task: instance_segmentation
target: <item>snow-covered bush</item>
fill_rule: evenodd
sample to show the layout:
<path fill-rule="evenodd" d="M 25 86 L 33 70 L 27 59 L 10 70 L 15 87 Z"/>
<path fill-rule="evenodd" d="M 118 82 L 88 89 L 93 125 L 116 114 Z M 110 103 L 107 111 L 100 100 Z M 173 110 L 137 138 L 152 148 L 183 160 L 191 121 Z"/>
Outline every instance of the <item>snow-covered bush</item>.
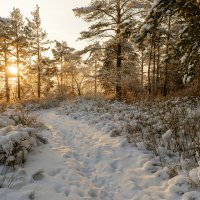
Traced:
<path fill-rule="evenodd" d="M 11 166 L 23 164 L 25 161 L 27 157 L 28 152 L 42 143 L 46 143 L 46 141 L 43 137 L 38 134 L 36 129 L 32 128 L 26 128 L 21 125 L 15 126 L 10 125 L 5 128 L 0 130 L 0 164 L 3 164 Z"/>
<path fill-rule="evenodd" d="M 42 136 L 38 134 L 38 129 L 34 128 L 27 127 L 33 125 L 35 122 L 35 118 L 30 116 L 26 113 L 23 111 L 17 112 L 11 109 L 9 109 L 0 115 L 0 164 L 2 164 L 10 166 L 19 165 L 24 163 L 27 157 L 28 152 L 30 151 L 37 146 L 42 143 L 46 143 L 47 141 Z"/>
<path fill-rule="evenodd" d="M 59 106 L 61 102 L 69 98 L 63 94 L 58 94 L 60 95 L 53 95 L 49 97 L 43 98 L 45 99 L 36 100 L 34 99 L 26 100 L 22 102 L 20 102 L 19 106 L 18 104 L 18 109 L 24 108 L 23 109 L 23 110 L 32 111 L 34 111 L 42 109 L 47 109 Z"/>
<path fill-rule="evenodd" d="M 165 101 L 146 103 L 145 105 L 139 104 L 126 104 L 115 101 L 93 100 L 80 99 L 73 102 L 75 103 L 66 106 L 62 112 L 75 119 L 81 120 L 85 120 L 90 124 L 94 125 L 98 129 L 108 133 L 112 136 L 119 136 L 123 135 L 126 136 L 129 142 L 133 142 L 139 146 L 142 141 L 146 148 L 152 151 L 161 158 L 159 159 L 163 165 L 174 166 L 186 170 L 190 170 L 198 166 L 198 162 L 200 159 L 200 102 L 198 98 L 177 98 Z"/>
<path fill-rule="evenodd" d="M 1 102 L 0 105 L 0 113 L 4 112 L 6 110 L 7 106 L 8 105 L 4 102 Z"/>

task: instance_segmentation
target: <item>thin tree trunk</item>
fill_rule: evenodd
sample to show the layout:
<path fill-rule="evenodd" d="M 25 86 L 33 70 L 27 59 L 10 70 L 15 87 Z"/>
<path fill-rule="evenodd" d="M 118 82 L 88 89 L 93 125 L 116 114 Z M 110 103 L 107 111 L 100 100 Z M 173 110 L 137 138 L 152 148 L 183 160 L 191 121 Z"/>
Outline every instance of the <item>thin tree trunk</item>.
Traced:
<path fill-rule="evenodd" d="M 158 88 L 160 84 L 159 85 L 160 81 L 159 78 L 160 80 L 160 47 L 158 42 L 157 49 L 157 65 L 156 80 L 156 96 L 158 93 Z"/>
<path fill-rule="evenodd" d="M 198 65 L 198 69 L 196 73 L 197 77 L 197 85 L 196 89 L 198 96 L 200 93 L 200 70 Z"/>
<path fill-rule="evenodd" d="M 40 65 L 40 61 L 38 61 L 38 98 L 42 97 L 41 96 L 41 72 Z"/>
<path fill-rule="evenodd" d="M 60 92 L 60 86 L 59 75 L 57 67 L 56 68 L 56 74 L 58 87 L 58 91 L 60 94 L 61 90 Z"/>
<path fill-rule="evenodd" d="M 156 71 L 156 45 L 155 40 L 154 38 L 153 45 L 153 70 L 152 74 L 153 72 L 152 81 L 152 90 L 154 96 L 155 94 L 155 87 L 156 73 L 155 75 Z"/>
<path fill-rule="evenodd" d="M 37 27 L 37 64 L 38 78 L 38 87 L 37 85 L 38 89 L 38 98 L 42 97 L 41 96 L 41 65 L 40 67 L 41 63 L 40 48 L 39 33 L 39 27 Z"/>
<path fill-rule="evenodd" d="M 97 92 L 97 61 L 95 61 L 95 77 L 94 84 L 95 82 L 94 88 L 95 96 L 96 98 Z"/>
<path fill-rule="evenodd" d="M 5 72 L 5 80 L 6 94 L 6 101 L 9 102 L 10 100 L 10 91 L 9 84 L 8 69 L 8 60 L 7 49 L 7 45 L 5 40 L 6 49 L 5 47 L 4 55 L 4 59 L 5 63 L 4 62 Z"/>
<path fill-rule="evenodd" d="M 150 95 L 151 91 L 151 64 L 152 56 L 153 42 L 153 37 L 152 35 L 151 44 L 149 56 L 148 72 L 148 92 Z"/>
<path fill-rule="evenodd" d="M 19 60 L 19 47 L 18 38 L 17 40 L 17 45 L 16 49 L 17 53 L 17 80 L 18 84 L 17 88 L 18 94 L 18 98 L 20 101 L 21 97 L 21 90 L 20 75 Z"/>
<path fill-rule="evenodd" d="M 61 69 L 61 93 L 63 93 L 63 60 L 61 55 L 61 63 L 60 61 Z"/>
<path fill-rule="evenodd" d="M 165 76 L 163 90 L 163 95 L 166 96 L 168 92 L 168 60 L 165 64 Z M 168 32 L 167 39 L 166 52 L 166 56 L 168 56 L 169 52 L 169 47 L 170 33 L 169 33 L 171 26 L 171 18 L 169 15 L 168 20 Z"/>
<path fill-rule="evenodd" d="M 122 76 L 121 73 L 122 61 L 121 57 L 122 53 L 121 41 L 119 37 L 119 40 L 117 46 L 117 54 L 116 71 L 116 96 L 117 100 L 121 100 L 122 98 L 122 93 L 121 76 Z M 118 36 L 120 37 L 121 30 L 120 31 L 121 19 L 121 15 L 120 0 L 117 0 L 116 8 L 117 10 L 117 31 L 116 31 Z"/>
<path fill-rule="evenodd" d="M 121 100 L 122 98 L 122 92 L 121 77 L 121 66 L 122 62 L 121 57 L 121 44 L 118 44 L 117 47 L 117 64 L 116 69 L 117 67 L 117 71 L 116 74 L 117 72 L 116 83 L 116 96 L 117 100 Z"/>
<path fill-rule="evenodd" d="M 142 57 L 141 70 L 141 87 L 143 90 L 144 80 L 144 49 L 142 49 Z"/>
<path fill-rule="evenodd" d="M 71 82 L 72 94 L 76 93 L 73 91 L 75 90 L 74 87 L 75 89 L 74 84 L 74 78 L 73 73 L 72 71 L 71 78 Z"/>

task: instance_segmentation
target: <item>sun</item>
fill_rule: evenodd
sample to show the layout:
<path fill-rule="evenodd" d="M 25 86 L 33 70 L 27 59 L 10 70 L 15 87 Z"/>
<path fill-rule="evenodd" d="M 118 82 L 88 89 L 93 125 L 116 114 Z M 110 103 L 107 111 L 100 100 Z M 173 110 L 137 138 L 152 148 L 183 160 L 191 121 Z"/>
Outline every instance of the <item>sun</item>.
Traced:
<path fill-rule="evenodd" d="M 17 75 L 18 71 L 17 67 L 13 66 L 9 66 L 8 69 L 9 73 L 12 75 Z"/>

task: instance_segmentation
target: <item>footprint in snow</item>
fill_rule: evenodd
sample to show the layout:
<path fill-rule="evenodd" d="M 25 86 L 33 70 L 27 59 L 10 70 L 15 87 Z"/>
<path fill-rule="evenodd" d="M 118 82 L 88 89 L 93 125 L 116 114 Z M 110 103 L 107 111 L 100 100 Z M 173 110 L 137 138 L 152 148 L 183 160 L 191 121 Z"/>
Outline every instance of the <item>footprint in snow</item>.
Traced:
<path fill-rule="evenodd" d="M 92 182 L 96 187 L 101 188 L 104 184 L 105 186 L 105 179 L 103 177 L 99 177 L 95 176 L 97 177 L 93 178 Z"/>
<path fill-rule="evenodd" d="M 118 160 L 114 160 L 116 161 L 113 161 L 110 165 L 113 170 L 113 173 L 115 173 L 118 167 Z"/>
<path fill-rule="evenodd" d="M 88 192 L 88 193 L 91 197 L 96 198 L 98 195 L 98 191 L 95 189 L 90 189 Z"/>
<path fill-rule="evenodd" d="M 69 196 L 70 190 L 65 187 L 61 187 L 60 185 L 56 185 L 54 188 L 57 193 L 63 193 L 67 198 Z"/>
<path fill-rule="evenodd" d="M 75 187 L 80 188 L 81 186 L 81 184 L 79 182 L 75 181 L 71 181 L 69 184 L 72 186 L 77 186 Z"/>
<path fill-rule="evenodd" d="M 63 156 L 63 158 L 71 158 L 72 156 L 72 154 L 70 153 L 65 153 Z"/>
<path fill-rule="evenodd" d="M 55 176 L 60 173 L 63 169 L 62 168 L 58 168 L 56 169 L 55 169 L 49 172 L 48 175 L 51 176 Z"/>

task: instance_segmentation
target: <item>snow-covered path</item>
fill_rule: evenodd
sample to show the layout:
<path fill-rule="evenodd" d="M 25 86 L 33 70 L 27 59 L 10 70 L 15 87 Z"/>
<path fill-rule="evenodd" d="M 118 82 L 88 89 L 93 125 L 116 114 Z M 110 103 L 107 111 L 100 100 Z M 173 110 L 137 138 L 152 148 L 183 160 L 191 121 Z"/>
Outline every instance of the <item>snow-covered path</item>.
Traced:
<path fill-rule="evenodd" d="M 119 137 L 113 138 L 106 134 L 99 132 L 85 123 L 71 119 L 64 115 L 57 114 L 56 111 L 50 111 L 40 112 L 40 118 L 50 130 L 52 137 L 49 141 L 50 149 L 44 148 L 41 154 L 44 154 L 39 161 L 41 168 L 44 168 L 45 178 L 37 182 L 41 199 L 58 200 L 64 199 L 75 200 L 83 199 L 92 200 L 144 200 L 175 199 L 174 193 L 170 191 L 170 187 L 166 179 L 165 174 L 161 173 L 162 178 L 149 171 L 155 171 L 159 168 L 155 162 L 149 161 L 151 156 L 140 151 L 126 142 L 125 139 Z M 30 167 L 33 169 L 37 168 L 37 162 Z M 44 190 L 48 192 L 42 192 Z"/>
<path fill-rule="evenodd" d="M 139 145 L 141 150 L 138 150 L 133 144 L 129 144 L 124 137 L 110 137 L 108 133 L 98 131 L 86 121 L 88 112 L 81 113 L 81 117 L 82 121 L 73 119 L 67 116 L 63 111 L 63 107 L 47 110 L 43 110 L 37 111 L 39 121 L 43 122 L 48 128 L 43 130 L 41 134 L 49 139 L 48 144 L 38 146 L 34 151 L 30 153 L 24 167 L 18 167 L 14 172 L 12 171 L 7 174 L 2 171 L 0 175 L 0 183 L 2 187 L 0 190 L 0 200 L 192 200 L 200 200 L 200 192 L 192 191 L 191 183 L 186 174 L 182 173 L 178 175 L 166 167 L 161 167 L 158 158 L 153 158 L 151 154 Z M 8 184 L 2 184 L 6 178 Z M 111 119 L 109 123 L 116 123 Z M 174 177 L 170 179 L 169 174 Z M 95 120 L 99 119 L 94 117 Z"/>
<path fill-rule="evenodd" d="M 24 166 L 16 166 L 15 170 L 0 165 L 0 200 L 192 200 L 200 200 L 200 191 L 197 185 L 199 178 L 199 168 L 196 168 L 189 172 L 180 169 L 171 165 L 167 167 L 160 166 L 159 157 L 155 158 L 150 152 L 146 150 L 144 144 L 138 141 L 137 144 L 129 144 L 124 137 L 110 137 L 110 133 L 114 131 L 116 126 L 118 126 L 118 132 L 126 128 L 126 120 L 122 121 L 130 116 L 125 113 L 122 119 L 123 113 L 119 112 L 107 114 L 107 110 L 100 112 L 96 106 L 92 105 L 88 108 L 81 105 L 71 104 L 67 107 L 65 105 L 57 108 L 46 110 L 39 110 L 34 113 L 38 115 L 37 121 L 42 123 L 37 123 L 37 127 L 40 135 L 48 139 L 48 144 L 37 146 L 41 143 L 34 143 L 34 137 L 27 138 L 27 141 L 32 142 L 33 148 L 28 157 Z M 8 126 L 1 129 L 2 135 L 23 134 L 27 132 L 17 132 L 9 130 L 21 130 L 20 126 Z M 134 114 L 130 121 L 136 123 Z M 43 122 L 47 128 L 41 129 Z M 21 145 L 28 145 L 22 140 Z M 35 130 L 37 135 L 37 130 L 26 128 L 26 130 Z M 13 143 L 8 143 L 10 149 Z M 7 142 L 3 145 L 7 147 Z M 97 108 L 95 112 L 93 108 Z"/>

